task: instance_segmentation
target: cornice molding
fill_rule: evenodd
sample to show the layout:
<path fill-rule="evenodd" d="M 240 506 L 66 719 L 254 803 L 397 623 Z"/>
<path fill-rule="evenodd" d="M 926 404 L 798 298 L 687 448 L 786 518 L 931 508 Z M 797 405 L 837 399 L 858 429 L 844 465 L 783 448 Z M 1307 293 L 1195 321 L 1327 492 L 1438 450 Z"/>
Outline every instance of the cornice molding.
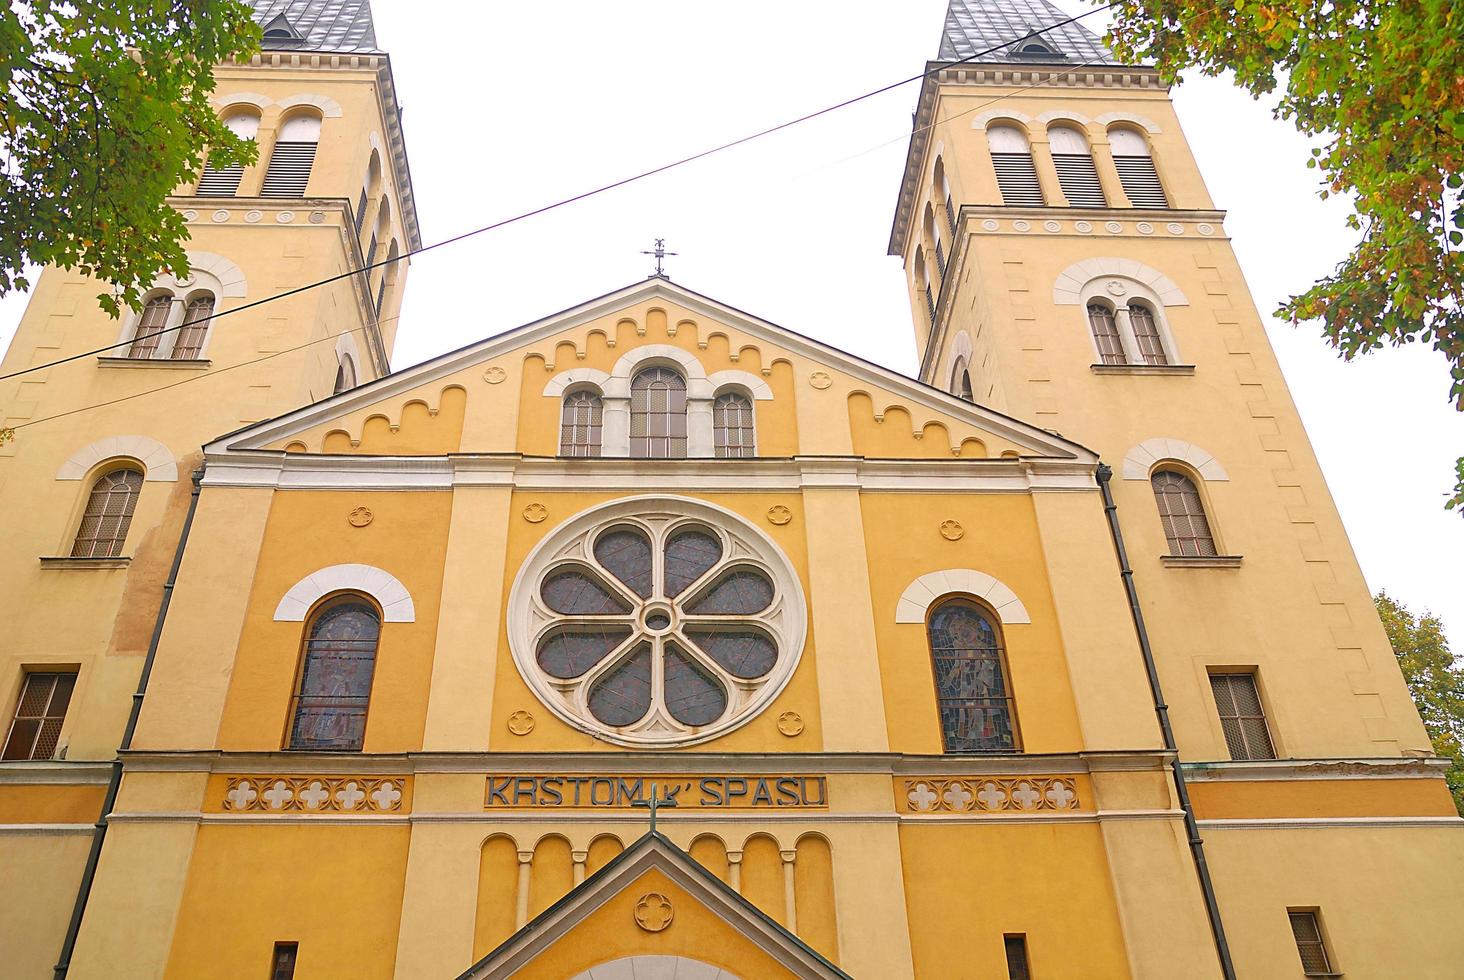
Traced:
<path fill-rule="evenodd" d="M 1403 758 L 1379 758 L 1299 759 L 1238 762 L 1228 761 L 1182 763 L 1187 782 L 1236 782 L 1298 780 L 1332 780 L 1426 778 L 1443 779 L 1450 765 L 1448 760 L 1435 757 Z"/>

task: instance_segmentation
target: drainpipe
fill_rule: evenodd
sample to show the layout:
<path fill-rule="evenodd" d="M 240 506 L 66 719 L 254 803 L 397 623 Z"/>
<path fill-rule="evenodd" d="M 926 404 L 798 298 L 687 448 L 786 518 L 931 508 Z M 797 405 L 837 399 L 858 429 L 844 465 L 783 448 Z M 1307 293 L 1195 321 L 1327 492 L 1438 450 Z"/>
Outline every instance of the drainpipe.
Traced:
<path fill-rule="evenodd" d="M 95 824 L 91 846 L 58 962 L 53 968 L 55 980 L 63 980 L 68 973 L 86 906 L 93 884 L 108 825 L 108 819 L 115 805 L 123 772 L 122 753 L 130 749 L 173 592 L 198 502 L 205 465 L 200 466 L 192 475 L 192 487 L 188 509 L 167 580 L 163 587 L 162 598 L 123 736 L 117 756 L 112 763 L 110 778 L 99 818 Z"/>
<path fill-rule="evenodd" d="M 1126 553 L 1110 483 L 1113 471 L 1109 466 L 1099 463 L 1096 475 L 1131 614 L 1144 663 L 1165 750 L 1172 754 L 1171 768 L 1178 798 L 1182 809 L 1190 848 L 1223 976 L 1227 980 L 1237 980 L 1193 807 L 1187 788 L 1142 611 L 1132 571 Z"/>

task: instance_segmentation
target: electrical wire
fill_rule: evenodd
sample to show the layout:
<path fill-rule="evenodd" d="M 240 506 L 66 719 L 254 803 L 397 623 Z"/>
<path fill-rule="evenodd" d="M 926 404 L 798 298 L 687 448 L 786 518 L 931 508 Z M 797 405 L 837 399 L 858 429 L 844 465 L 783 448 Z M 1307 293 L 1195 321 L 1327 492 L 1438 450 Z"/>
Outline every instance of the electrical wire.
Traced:
<path fill-rule="evenodd" d="M 859 95 L 639 173 L 469 231 L 372 263 L 220 312 L 207 319 L 213 321 L 336 282 L 486 233 L 646 179 L 851 106 L 928 77 L 932 72 L 924 71 L 916 75 L 887 84 Z M 200 317 L 103 347 L 32 366 L 0 376 L 1 381 L 93 356 L 205 321 Z M 1113 0 L 1106 4 L 954 61 L 941 63 L 937 71 L 963 64 L 1118 6 L 1123 0 Z"/>

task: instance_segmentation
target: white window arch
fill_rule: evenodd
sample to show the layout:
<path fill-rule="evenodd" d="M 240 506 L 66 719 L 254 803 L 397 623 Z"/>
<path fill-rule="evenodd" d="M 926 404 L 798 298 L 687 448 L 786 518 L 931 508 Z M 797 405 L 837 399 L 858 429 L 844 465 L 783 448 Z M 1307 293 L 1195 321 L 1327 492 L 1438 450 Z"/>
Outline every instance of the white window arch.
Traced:
<path fill-rule="evenodd" d="M 220 255 L 204 252 L 188 252 L 190 271 L 188 277 L 179 279 L 170 274 L 161 275 L 144 299 L 141 310 L 124 317 L 118 341 L 127 345 L 116 349 L 111 354 L 133 360 L 201 360 L 207 357 L 207 349 L 212 340 L 212 319 L 218 313 L 222 299 L 242 297 L 247 294 L 247 283 L 243 273 L 236 264 Z"/>
<path fill-rule="evenodd" d="M 1031 620 L 1027 609 L 1013 590 L 1004 583 L 989 574 L 970 568 L 954 568 L 927 573 L 914 580 L 902 594 L 897 604 L 895 621 L 900 624 L 925 623 L 929 609 L 940 600 L 953 596 L 968 595 L 981 599 L 994 610 L 1003 625 L 1030 624 Z"/>
<path fill-rule="evenodd" d="M 1012 123 L 997 123 L 987 128 L 988 145 L 1003 203 L 1007 205 L 1028 206 L 1042 206 L 1045 202 L 1033 161 L 1029 142 L 1025 133 Z"/>
<path fill-rule="evenodd" d="M 1107 205 L 1087 139 L 1075 126 L 1058 124 L 1048 127 L 1049 146 L 1061 188 L 1070 205 L 1077 207 L 1103 207 Z"/>
<path fill-rule="evenodd" d="M 1080 291 L 1086 326 L 1094 348 L 1094 364 L 1115 365 L 1166 366 L 1180 364 L 1174 338 L 1159 294 L 1147 284 L 1126 276 L 1105 276 L 1086 283 Z"/>
<path fill-rule="evenodd" d="M 374 566 L 362 564 L 339 564 L 320 569 L 303 578 L 288 590 L 277 606 L 273 618 L 276 622 L 303 622 L 310 611 L 320 599 L 337 592 L 358 592 L 371 596 L 381 606 L 384 622 L 409 623 L 415 621 L 415 607 L 407 587 L 390 573 Z"/>
<path fill-rule="evenodd" d="M 1117 171 L 1126 196 L 1134 207 L 1163 209 L 1169 207 L 1166 194 L 1157 172 L 1148 140 L 1136 130 L 1128 128 L 1113 128 L 1108 133 L 1111 150 Z"/>

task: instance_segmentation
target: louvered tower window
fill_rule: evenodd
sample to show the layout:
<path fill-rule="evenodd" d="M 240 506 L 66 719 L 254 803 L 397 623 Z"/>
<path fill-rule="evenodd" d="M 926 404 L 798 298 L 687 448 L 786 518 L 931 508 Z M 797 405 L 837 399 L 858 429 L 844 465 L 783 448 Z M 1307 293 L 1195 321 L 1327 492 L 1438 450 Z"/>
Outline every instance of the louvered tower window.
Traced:
<path fill-rule="evenodd" d="M 654 367 L 641 372 L 633 378 L 631 388 L 631 456 L 637 458 L 687 458 L 686 380 L 670 368 Z"/>
<path fill-rule="evenodd" d="M 936 310 L 935 295 L 931 285 L 927 260 L 922 246 L 917 246 L 915 254 L 915 272 L 917 289 L 923 291 L 930 323 L 934 325 L 936 318 Z"/>
<path fill-rule="evenodd" d="M 1121 365 L 1126 363 L 1126 357 L 1113 309 L 1102 303 L 1090 303 L 1087 308 L 1091 328 L 1100 357 L 1100 363 L 1107 365 Z"/>
<path fill-rule="evenodd" d="M 1169 363 L 1162 341 L 1154 311 L 1141 303 L 1131 303 L 1127 309 L 1139 351 L 1146 365 L 1165 365 Z"/>
<path fill-rule="evenodd" d="M 1276 757 L 1269 733 L 1263 707 L 1260 701 L 1255 675 L 1251 673 L 1212 673 L 1209 678 L 1225 738 L 1233 760 L 1268 760 Z"/>
<path fill-rule="evenodd" d="M 143 481 L 143 473 L 133 468 L 120 468 L 101 475 L 92 486 L 71 553 L 73 558 L 105 558 L 120 556 Z"/>
<path fill-rule="evenodd" d="M 1200 557 L 1215 556 L 1217 552 L 1197 486 L 1189 477 L 1175 471 L 1161 470 L 1153 474 L 1151 480 L 1171 556 Z"/>
<path fill-rule="evenodd" d="M 1149 145 L 1146 139 L 1136 132 L 1124 129 L 1110 131 L 1109 138 L 1115 166 L 1126 195 L 1133 207 L 1161 209 L 1169 208 L 1169 204 L 1156 170 Z"/>
<path fill-rule="evenodd" d="M 162 339 L 160 332 L 166 327 L 173 299 L 172 295 L 160 295 L 147 301 L 139 318 L 137 327 L 134 333 L 134 339 L 128 347 L 127 357 L 135 359 L 148 359 L 154 356 Z"/>
<path fill-rule="evenodd" d="M 956 231 L 956 213 L 949 181 L 945 171 L 943 160 L 938 159 L 934 171 L 934 185 L 944 205 L 944 209 L 948 227 L 953 237 Z"/>
<path fill-rule="evenodd" d="M 311 115 L 298 115 L 286 120 L 273 149 L 261 192 L 263 197 L 303 197 L 306 191 L 319 139 L 321 127 L 321 118 Z"/>
<path fill-rule="evenodd" d="M 600 457 L 602 450 L 602 424 L 603 410 L 601 396 L 596 391 L 580 390 L 567 395 L 563 401 L 561 423 L 560 455 L 571 457 Z"/>
<path fill-rule="evenodd" d="M 733 392 L 719 395 L 715 400 L 713 408 L 715 455 L 720 458 L 732 458 L 751 457 L 755 456 L 755 428 L 752 400 L 742 394 Z"/>
<path fill-rule="evenodd" d="M 217 167 L 206 165 L 200 178 L 196 193 L 202 197 L 231 197 L 236 194 L 244 169 L 242 163 L 229 166 Z M 225 126 L 239 138 L 249 140 L 256 138 L 260 122 L 260 114 L 253 108 L 233 111 L 224 121 Z"/>
<path fill-rule="evenodd" d="M 995 125 L 987 130 L 990 152 L 1004 205 L 1040 206 L 1045 203 L 1027 139 L 1022 131 L 1012 125 Z"/>
<path fill-rule="evenodd" d="M 185 308 L 183 323 L 177 332 L 171 356 L 174 360 L 199 358 L 210 326 L 215 304 L 213 294 L 203 293 L 189 300 Z"/>
<path fill-rule="evenodd" d="M 1061 188 L 1070 205 L 1077 207 L 1094 207 L 1099 208 L 1107 206 L 1092 155 L 1086 139 L 1077 129 L 1065 126 L 1053 126 L 1048 131 L 1050 148 Z"/>
<path fill-rule="evenodd" d="M 947 270 L 947 263 L 941 233 L 935 218 L 933 204 L 927 203 L 924 215 L 924 226 L 926 238 L 933 246 L 940 275 L 943 281 Z"/>

